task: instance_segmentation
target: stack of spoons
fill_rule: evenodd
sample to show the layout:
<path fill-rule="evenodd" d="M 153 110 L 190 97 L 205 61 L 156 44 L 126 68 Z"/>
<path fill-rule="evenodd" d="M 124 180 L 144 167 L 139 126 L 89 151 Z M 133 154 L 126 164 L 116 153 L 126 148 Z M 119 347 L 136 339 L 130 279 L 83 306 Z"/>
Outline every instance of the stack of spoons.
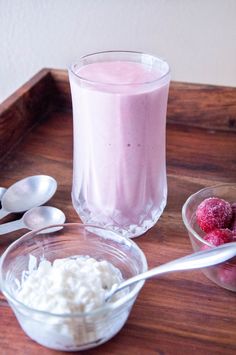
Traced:
<path fill-rule="evenodd" d="M 22 218 L 11 222 L 0 224 L 0 235 L 24 228 L 31 230 L 40 229 L 50 225 L 61 224 L 65 223 L 65 215 L 60 209 L 50 206 L 41 206 L 49 200 L 55 194 L 57 187 L 57 182 L 53 177 L 46 175 L 33 175 L 25 178 L 15 183 L 7 189 L 2 187 L 0 189 L 0 199 L 2 208 L 0 210 L 0 219 L 1 219 L 11 213 L 21 213 L 27 211 Z"/>

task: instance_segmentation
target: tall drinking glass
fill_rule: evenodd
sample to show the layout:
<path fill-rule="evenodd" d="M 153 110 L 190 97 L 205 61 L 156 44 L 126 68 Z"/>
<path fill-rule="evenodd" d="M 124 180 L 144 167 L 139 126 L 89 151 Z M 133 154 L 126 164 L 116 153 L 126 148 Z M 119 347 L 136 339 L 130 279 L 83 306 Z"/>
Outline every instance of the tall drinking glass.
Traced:
<path fill-rule="evenodd" d="M 128 237 L 135 237 L 141 235 L 155 224 L 165 208 L 167 197 L 166 163 L 165 152 L 165 134 L 167 102 L 170 78 L 169 65 L 164 61 L 151 55 L 136 52 L 120 51 L 112 51 L 92 54 L 82 57 L 77 64 L 72 65 L 69 72 L 73 109 L 73 128 L 74 150 L 72 197 L 74 207 L 83 222 L 108 228 Z"/>

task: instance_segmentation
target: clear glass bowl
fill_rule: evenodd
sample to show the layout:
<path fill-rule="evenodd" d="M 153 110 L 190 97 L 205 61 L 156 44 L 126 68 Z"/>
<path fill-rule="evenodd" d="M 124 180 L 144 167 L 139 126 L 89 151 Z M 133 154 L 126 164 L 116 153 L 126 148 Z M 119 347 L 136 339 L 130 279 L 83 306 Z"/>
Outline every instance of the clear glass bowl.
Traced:
<path fill-rule="evenodd" d="M 236 184 L 222 184 L 211 187 L 205 188 L 195 193 L 188 198 L 183 206 L 182 211 L 182 218 L 186 228 L 187 228 L 190 240 L 194 251 L 198 251 L 203 249 L 207 247 L 212 247 L 212 245 L 205 241 L 203 237 L 206 233 L 200 229 L 197 223 L 196 218 L 196 210 L 199 204 L 205 199 L 211 197 L 216 197 L 224 199 L 230 203 L 236 202 Z M 203 273 L 211 280 L 215 283 L 224 288 L 232 291 L 236 292 L 236 258 L 232 258 L 232 259 L 219 265 L 203 269 Z"/>
<path fill-rule="evenodd" d="M 97 259 L 107 260 L 120 269 L 124 280 L 147 270 L 147 264 L 145 256 L 138 246 L 132 241 L 120 236 L 113 232 L 108 233 L 102 228 L 76 223 L 60 225 L 56 229 L 48 228 L 27 233 L 8 247 L 1 258 L 0 269 L 0 281 L 1 289 L 14 312 L 22 328 L 28 336 L 40 344 L 53 349 L 67 351 L 83 350 L 97 346 L 105 342 L 116 334 L 123 326 L 127 319 L 138 294 L 144 284 L 143 280 L 132 287 L 116 301 L 105 305 L 89 313 L 57 314 L 41 311 L 28 307 L 17 300 L 16 291 L 17 287 L 15 279 L 21 280 L 22 270 L 28 270 L 29 258 L 30 254 L 36 257 L 38 262 L 42 256 L 51 262 L 58 258 L 64 258 L 75 255 L 88 255 Z"/>

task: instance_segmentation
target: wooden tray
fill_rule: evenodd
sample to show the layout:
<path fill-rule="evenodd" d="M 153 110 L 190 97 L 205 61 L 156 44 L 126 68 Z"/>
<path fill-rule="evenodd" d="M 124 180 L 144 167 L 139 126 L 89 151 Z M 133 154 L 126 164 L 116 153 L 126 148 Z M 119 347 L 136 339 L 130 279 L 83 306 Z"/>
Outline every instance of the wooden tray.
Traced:
<path fill-rule="evenodd" d="M 181 209 L 184 202 L 190 194 L 205 186 L 221 182 L 236 182 L 236 89 L 232 88 L 171 82 L 169 99 L 167 126 L 167 160 L 169 193 L 167 207 L 158 223 L 144 236 L 135 240 L 145 253 L 150 267 L 160 264 L 192 252 L 188 236 L 181 219 Z M 87 354 L 137 354 L 147 355 L 152 354 L 236 354 L 236 294 L 225 290 L 212 283 L 199 270 L 165 276 L 147 282 L 136 302 L 128 322 L 118 335 L 105 344 L 95 349 L 87 351 Z M 79 221 L 79 216 L 74 212 L 71 202 L 72 150 L 72 124 L 71 101 L 67 73 L 60 70 L 43 69 L 27 83 L 0 106 L 0 186 L 8 187 L 17 180 L 29 175 L 46 174 L 54 176 L 58 182 L 58 189 L 50 204 L 60 208 L 65 212 L 68 222 Z M 31 340 L 23 333 L 5 299 L 0 295 L 0 355 L 23 354 L 53 354 L 60 353 L 42 347 Z M 19 231 L 0 237 L 0 253 L 23 232 Z M 4 221 L 12 220 L 15 216 L 6 217 Z"/>

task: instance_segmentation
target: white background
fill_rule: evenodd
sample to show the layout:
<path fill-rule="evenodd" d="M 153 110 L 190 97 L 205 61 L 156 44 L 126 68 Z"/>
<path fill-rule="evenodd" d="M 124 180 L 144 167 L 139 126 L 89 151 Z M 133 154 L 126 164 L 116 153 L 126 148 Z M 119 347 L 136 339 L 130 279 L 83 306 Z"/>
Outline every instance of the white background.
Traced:
<path fill-rule="evenodd" d="M 139 50 L 163 57 L 169 62 L 172 70 L 172 79 L 182 81 L 236 86 L 236 0 L 0 0 L 0 102 L 43 67 L 65 68 L 82 55 L 96 51 L 114 49 Z"/>

